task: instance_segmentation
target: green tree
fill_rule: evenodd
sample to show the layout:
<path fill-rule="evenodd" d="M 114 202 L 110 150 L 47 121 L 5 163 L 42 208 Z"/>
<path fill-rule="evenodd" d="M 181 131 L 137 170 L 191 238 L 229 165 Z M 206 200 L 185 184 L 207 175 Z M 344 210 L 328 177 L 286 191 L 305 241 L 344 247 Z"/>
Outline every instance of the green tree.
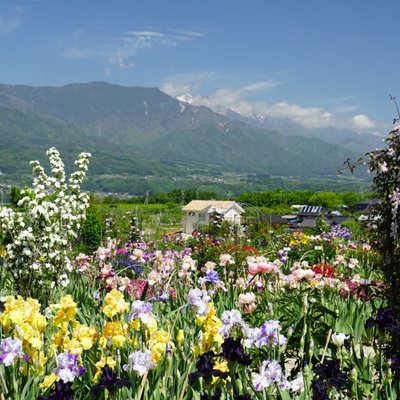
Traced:
<path fill-rule="evenodd" d="M 329 209 L 333 209 L 341 203 L 340 199 L 336 193 L 330 192 L 319 192 L 312 195 L 309 199 L 309 204 L 312 205 L 321 206 Z"/>
<path fill-rule="evenodd" d="M 84 252 L 91 253 L 95 252 L 101 243 L 102 237 L 103 227 L 102 223 L 95 210 L 91 205 L 86 212 L 86 218 L 82 226 L 80 233 L 80 240 Z"/>
<path fill-rule="evenodd" d="M 361 196 L 359 193 L 349 192 L 345 192 L 340 195 L 342 202 L 342 204 L 349 206 L 353 206 L 354 205 L 361 200 Z"/>

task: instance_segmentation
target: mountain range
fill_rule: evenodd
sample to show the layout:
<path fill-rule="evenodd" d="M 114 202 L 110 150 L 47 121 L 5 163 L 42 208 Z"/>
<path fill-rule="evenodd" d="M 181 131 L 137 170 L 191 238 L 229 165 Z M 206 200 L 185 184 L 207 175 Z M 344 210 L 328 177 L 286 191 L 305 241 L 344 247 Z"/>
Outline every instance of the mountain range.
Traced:
<path fill-rule="evenodd" d="M 36 158 L 44 163 L 46 149 L 55 145 L 69 166 L 80 151 L 91 151 L 92 155 L 89 177 L 89 188 L 95 190 L 127 191 L 140 194 L 144 191 L 173 188 L 182 185 L 203 186 L 227 183 L 227 177 L 243 187 L 247 177 L 258 177 L 261 186 L 270 178 L 306 180 L 311 179 L 336 179 L 338 170 L 347 158 L 355 159 L 364 153 L 372 138 L 351 137 L 351 133 L 342 132 L 341 139 L 336 133 L 322 132 L 311 135 L 299 135 L 288 129 L 266 129 L 262 123 L 250 118 L 231 114 L 221 115 L 205 107 L 191 105 L 186 101 L 169 96 L 157 88 L 127 87 L 100 82 L 70 84 L 59 87 L 36 87 L 21 85 L 0 84 L 0 182 L 26 182 L 30 170 L 29 161 Z"/>
<path fill-rule="evenodd" d="M 287 119 L 277 119 L 269 118 L 263 115 L 242 115 L 228 109 L 223 114 L 231 120 L 247 123 L 256 128 L 274 130 L 276 130 L 286 136 L 301 136 L 311 138 L 317 138 L 328 143 L 339 145 L 347 149 L 361 154 L 365 154 L 373 149 L 382 147 L 382 137 L 367 133 L 360 133 L 347 129 L 340 129 L 333 127 L 305 128 L 300 124 Z"/>

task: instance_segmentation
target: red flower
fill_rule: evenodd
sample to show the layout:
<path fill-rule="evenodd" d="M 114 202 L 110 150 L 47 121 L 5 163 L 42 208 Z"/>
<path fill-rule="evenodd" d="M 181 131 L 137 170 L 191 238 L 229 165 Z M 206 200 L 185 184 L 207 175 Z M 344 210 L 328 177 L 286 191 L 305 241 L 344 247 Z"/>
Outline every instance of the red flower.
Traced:
<path fill-rule="evenodd" d="M 325 277 L 333 278 L 336 274 L 335 268 L 327 264 L 321 263 L 319 264 L 314 264 L 312 267 L 312 269 L 315 274 L 319 274 L 324 276 Z"/>
<path fill-rule="evenodd" d="M 257 251 L 254 247 L 246 246 L 242 246 L 242 248 L 244 251 L 255 252 Z"/>

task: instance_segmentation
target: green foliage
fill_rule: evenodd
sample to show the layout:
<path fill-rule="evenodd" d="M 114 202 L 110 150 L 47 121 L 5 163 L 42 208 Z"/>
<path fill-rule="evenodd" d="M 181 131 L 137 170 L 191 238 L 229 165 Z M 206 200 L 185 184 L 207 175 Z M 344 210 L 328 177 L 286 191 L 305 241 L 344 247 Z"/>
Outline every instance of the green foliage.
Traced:
<path fill-rule="evenodd" d="M 362 195 L 360 193 L 348 192 L 344 192 L 346 193 L 341 193 L 340 195 L 342 203 L 343 204 L 347 206 L 353 206 L 362 199 Z"/>
<path fill-rule="evenodd" d="M 343 205 L 351 206 L 361 200 L 363 196 L 359 193 L 349 192 L 340 193 L 336 192 L 330 192 L 310 190 L 292 190 L 294 191 L 278 189 L 260 192 L 242 193 L 236 197 L 236 201 L 248 206 L 248 205 L 255 206 L 261 211 L 263 207 L 265 208 L 264 213 L 271 214 L 277 214 L 286 212 L 291 205 L 315 205 L 322 206 L 331 210 Z"/>
<path fill-rule="evenodd" d="M 310 200 L 310 197 L 315 193 L 310 190 L 286 191 L 279 189 L 278 190 L 250 193 L 244 193 L 236 197 L 236 201 L 241 203 L 248 204 L 255 206 L 264 207 L 274 207 L 278 205 L 283 205 L 290 206 L 294 204 L 308 204 Z"/>
<path fill-rule="evenodd" d="M 188 203 L 193 200 L 200 199 L 198 200 L 220 199 L 215 192 L 206 191 L 202 191 L 198 189 L 190 188 L 184 189 L 180 188 L 178 189 L 174 189 L 166 193 L 147 194 L 146 196 L 140 196 L 124 198 L 120 197 L 117 195 L 107 196 L 103 199 L 103 203 L 108 204 L 116 203 L 137 204 L 168 204 L 172 206 L 179 204 L 183 205 Z"/>
<path fill-rule="evenodd" d="M 102 234 L 104 230 L 103 224 L 98 216 L 94 207 L 90 206 L 86 212 L 86 218 L 83 224 L 79 234 L 80 238 L 81 251 L 91 254 L 96 251 L 102 241 Z"/>
<path fill-rule="evenodd" d="M 324 216 L 324 215 L 320 214 L 317 218 L 315 230 L 317 234 L 322 234 L 320 233 L 325 232 L 329 231 L 329 227 Z"/>
<path fill-rule="evenodd" d="M 102 251 L 102 259 L 80 260 L 86 264 L 74 264 L 69 286 L 55 293 L 60 304 L 51 305 L 41 319 L 33 315 L 32 303 L 27 304 L 30 315 L 22 305 L 22 299 L 7 303 L 7 313 L 2 313 L 0 338 L 25 336 L 23 351 L 31 349 L 29 361 L 18 358 L 9 367 L 0 363 L 0 388 L 7 387 L 9 397 L 24 400 L 36 399 L 40 395 L 49 396 L 54 387 L 44 388 L 43 381 L 58 368 L 56 357 L 75 347 L 79 364 L 85 368 L 85 373 L 72 382 L 76 400 L 89 400 L 100 359 L 107 356 L 115 366 L 109 376 L 124 380 L 127 386 L 104 390 L 101 398 L 142 400 L 201 399 L 222 392 L 220 397 L 229 400 L 247 395 L 255 399 L 307 400 L 316 396 L 311 382 L 317 379 L 315 365 L 335 360 L 348 383 L 346 388 L 327 387 L 328 397 L 359 399 L 375 394 L 377 399 L 395 398 L 398 383 L 394 377 L 389 381 L 387 370 L 389 359 L 385 358 L 378 334 L 365 329 L 365 322 L 382 301 L 379 290 L 368 298 L 344 291 L 350 278 L 363 289 L 373 286 L 368 279 L 372 254 L 363 250 L 361 244 L 339 237 L 324 236 L 317 238 L 300 232 L 276 231 L 266 225 L 258 225 L 259 232 L 270 236 L 262 247 L 252 247 L 253 242 L 246 241 L 246 245 L 235 245 L 230 238 L 214 241 L 207 235 L 195 235 L 188 242 L 171 235 L 169 241 L 140 243 L 136 248 L 112 241 Z M 255 389 L 254 378 L 266 361 L 277 361 L 288 384 L 299 376 L 305 391 L 299 391 L 271 381 L 262 392 Z M 294 280 L 295 272 L 310 272 L 315 255 L 323 251 L 325 263 L 332 265 L 340 254 L 348 261 L 357 256 L 360 263 L 352 269 L 344 265 L 338 266 L 334 280 L 321 275 Z M 241 321 L 230 328 L 229 337 L 243 345 L 245 340 L 267 340 L 263 344 L 246 346 L 230 355 L 239 358 L 241 352 L 248 356 L 248 365 L 243 365 L 235 359 L 229 359 L 220 342 L 229 340 L 219 334 L 221 328 L 234 322 L 223 314 L 233 310 L 240 314 Z M 88 211 L 121 213 L 128 226 L 132 217 L 144 209 L 150 213 L 168 210 L 168 205 L 142 205 L 132 214 L 132 205 L 108 205 L 94 204 Z M 206 375 L 194 380 L 192 373 L 200 369 L 200 357 L 214 351 L 213 372 L 222 367 L 230 379 L 210 379 Z M 150 350 L 155 365 L 142 375 L 130 365 L 131 355 L 141 350 Z M 200 301 L 190 302 L 188 291 L 200 287 L 208 297 L 207 312 L 200 315 L 196 308 Z M 220 280 L 216 283 L 199 281 L 206 276 L 205 267 L 211 260 Z M 295 254 L 284 265 L 275 260 L 280 250 L 290 247 Z M 266 267 L 274 265 L 280 272 L 250 272 L 250 264 Z M 331 336 L 339 332 L 348 337 L 348 347 L 335 344 Z M 137 318 L 131 318 L 140 298 L 152 311 L 141 311 Z M 41 375 L 35 358 L 39 351 L 43 351 L 43 371 Z M 24 324 L 11 324 L 7 321 L 26 317 Z M 252 297 L 252 304 L 243 305 L 243 297 Z M 38 321 L 48 324 L 40 332 Z M 315 244 L 323 245 L 325 250 L 315 250 Z M 65 292 L 73 296 L 66 302 Z M 273 340 L 279 332 L 278 344 Z M 119 288 L 111 291 L 109 285 Z M 37 311 L 43 313 L 43 309 L 38 306 Z M 121 285 L 131 285 L 124 290 Z"/>
<path fill-rule="evenodd" d="M 385 275 L 385 280 L 389 287 L 388 295 L 392 306 L 396 311 L 398 317 L 400 318 L 400 300 L 399 296 L 400 286 L 400 242 L 399 238 L 400 228 L 400 171 L 399 166 L 400 144 L 399 140 L 400 130 L 400 117 L 394 121 L 395 126 L 386 139 L 387 146 L 382 149 L 376 149 L 369 153 L 369 166 L 374 175 L 373 179 L 376 196 L 382 201 L 374 207 L 372 214 L 376 228 L 373 232 L 375 239 L 375 244 L 382 256 L 382 269 Z M 400 340 L 397 340 L 396 348 L 400 355 Z M 395 98 L 394 103 L 397 105 Z"/>
<path fill-rule="evenodd" d="M 12 186 L 10 190 L 10 201 L 13 206 L 17 206 L 20 199 L 22 198 L 20 189 L 18 187 L 14 186 Z"/>
<path fill-rule="evenodd" d="M 116 237 L 119 239 L 127 240 L 132 234 L 132 219 L 134 219 L 135 229 L 146 235 L 154 235 L 159 237 L 172 231 L 181 230 L 183 215 L 180 205 L 173 204 L 169 203 L 165 204 L 143 204 L 121 203 L 113 203 L 111 204 L 95 204 L 94 207 L 98 216 L 104 225 L 103 236 L 103 241 L 108 237 Z"/>
<path fill-rule="evenodd" d="M 337 207 L 341 202 L 339 197 L 336 193 L 328 192 L 319 192 L 321 193 L 316 193 L 312 195 L 309 199 L 309 204 L 312 205 L 321 206 L 331 210 L 337 208 Z"/>

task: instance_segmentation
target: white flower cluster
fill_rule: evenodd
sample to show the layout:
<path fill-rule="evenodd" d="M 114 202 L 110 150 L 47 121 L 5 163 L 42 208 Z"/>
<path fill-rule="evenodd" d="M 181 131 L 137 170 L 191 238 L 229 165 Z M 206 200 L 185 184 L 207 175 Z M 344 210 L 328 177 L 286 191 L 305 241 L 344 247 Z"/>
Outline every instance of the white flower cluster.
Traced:
<path fill-rule="evenodd" d="M 7 207 L 0 207 L 0 228 L 8 234 L 10 241 L 6 246 L 6 254 L 5 265 L 21 285 L 35 285 L 52 287 L 56 281 L 63 285 L 67 285 L 69 281 L 65 273 L 71 271 L 71 264 L 68 254 L 72 241 L 77 237 L 77 233 L 85 217 L 85 213 L 89 203 L 89 196 L 85 193 L 81 193 L 80 188 L 87 171 L 90 157 L 90 153 L 81 153 L 75 163 L 78 168 L 66 181 L 64 165 L 56 148 L 50 148 L 47 152 L 51 167 L 51 176 L 47 176 L 39 161 L 32 161 L 34 180 L 31 188 L 21 191 L 22 197 L 18 204 L 22 211 L 15 211 Z"/>
<path fill-rule="evenodd" d="M 368 153 L 369 157 L 369 162 L 370 172 L 376 171 L 374 179 L 375 192 L 383 199 L 381 204 L 375 210 L 373 214 L 377 232 L 381 236 L 380 231 L 383 235 L 390 230 L 390 235 L 397 249 L 400 250 L 399 234 L 400 216 L 399 209 L 400 200 L 399 177 L 399 165 L 398 160 L 400 152 L 400 120 L 395 120 L 395 126 L 385 140 L 388 146 L 383 149 L 376 149 Z M 390 223 L 390 227 L 386 225 L 388 220 Z M 378 241 L 382 241 L 382 237 L 379 237 Z"/>
<path fill-rule="evenodd" d="M 391 235 L 395 240 L 398 239 L 398 223 L 397 225 L 398 217 L 398 212 L 400 201 L 400 192 L 399 188 L 396 188 L 394 192 L 391 194 L 389 199 L 391 204 L 391 211 L 392 215 L 391 226 Z"/>

